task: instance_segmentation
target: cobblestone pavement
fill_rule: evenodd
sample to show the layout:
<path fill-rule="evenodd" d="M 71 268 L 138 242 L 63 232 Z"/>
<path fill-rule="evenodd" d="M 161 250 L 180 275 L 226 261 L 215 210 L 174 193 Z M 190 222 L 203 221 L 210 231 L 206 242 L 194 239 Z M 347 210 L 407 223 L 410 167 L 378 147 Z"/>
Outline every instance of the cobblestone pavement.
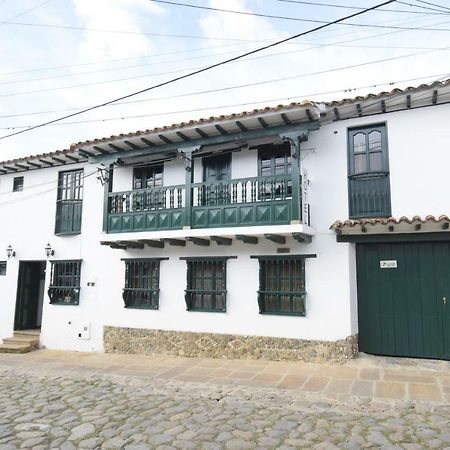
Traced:
<path fill-rule="evenodd" d="M 446 402 L 422 402 L 402 401 L 395 404 L 371 402 L 364 397 L 350 405 L 331 400 L 325 396 L 311 397 L 303 390 L 238 383 L 222 383 L 202 380 L 200 375 L 182 381 L 172 377 L 139 376 L 129 368 L 130 374 L 118 374 L 104 366 L 101 374 L 90 368 L 68 364 L 36 364 L 37 360 L 51 359 L 51 353 L 37 352 L 32 358 L 4 357 L 0 360 L 0 450 L 27 449 L 118 449 L 135 450 L 156 449 L 160 450 L 179 449 L 337 449 L 450 449 L 450 405 Z M 178 359 L 177 364 L 199 365 L 199 361 Z M 442 376 L 439 370 L 427 373 Z M 329 365 L 321 365 L 323 371 L 329 370 Z"/>

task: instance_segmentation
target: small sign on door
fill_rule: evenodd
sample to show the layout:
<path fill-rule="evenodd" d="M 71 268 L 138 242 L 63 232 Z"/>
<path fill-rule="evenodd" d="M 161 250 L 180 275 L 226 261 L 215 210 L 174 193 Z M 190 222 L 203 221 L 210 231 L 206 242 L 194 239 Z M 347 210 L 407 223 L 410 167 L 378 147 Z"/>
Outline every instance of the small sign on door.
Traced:
<path fill-rule="evenodd" d="M 397 260 L 380 260 L 380 268 L 384 269 L 389 268 L 397 268 Z"/>

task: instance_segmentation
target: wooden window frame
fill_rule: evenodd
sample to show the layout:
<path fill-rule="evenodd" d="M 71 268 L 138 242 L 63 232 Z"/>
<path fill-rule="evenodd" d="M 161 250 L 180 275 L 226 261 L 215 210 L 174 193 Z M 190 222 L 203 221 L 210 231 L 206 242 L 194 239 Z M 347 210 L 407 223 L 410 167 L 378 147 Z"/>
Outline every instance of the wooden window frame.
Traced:
<path fill-rule="evenodd" d="M 305 258 L 315 258 L 316 254 L 309 254 L 307 255 L 289 255 L 285 256 L 275 255 L 264 255 L 250 256 L 254 259 L 258 259 L 259 265 L 259 282 L 258 299 L 259 313 L 265 315 L 306 316 Z M 276 274 L 273 279 L 278 289 L 272 290 L 267 289 L 268 282 L 267 275 L 269 263 L 275 268 Z M 288 267 L 289 290 L 282 289 L 282 280 L 287 278 L 281 272 L 287 263 Z M 287 302 L 290 306 L 289 310 L 285 309 L 283 310 L 281 306 L 282 301 Z M 299 280 L 302 287 L 302 290 L 295 290 L 294 287 Z M 295 270 L 300 267 L 300 274 Z"/>
<path fill-rule="evenodd" d="M 6 276 L 7 272 L 7 261 L 0 261 L 0 276 Z"/>
<path fill-rule="evenodd" d="M 58 172 L 58 183 L 56 209 L 55 232 L 56 235 L 72 235 L 81 233 L 82 211 L 84 184 L 84 169 L 76 169 L 74 170 Z M 71 211 L 71 218 L 67 223 L 64 227 L 63 213 L 68 207 Z M 80 174 L 79 180 L 76 179 L 76 174 Z M 68 193 L 70 193 L 69 198 L 66 198 Z M 79 217 L 79 220 L 74 218 Z"/>
<path fill-rule="evenodd" d="M 15 192 L 22 192 L 24 189 L 24 178 L 23 176 L 13 177 L 13 187 L 12 191 Z"/>
<path fill-rule="evenodd" d="M 132 190 L 148 189 L 156 189 L 160 188 L 164 186 L 164 164 L 150 164 L 142 166 L 134 167 L 133 171 Z M 154 176 L 151 178 L 153 179 L 152 186 L 147 186 L 148 179 L 149 178 L 145 177 L 145 184 L 143 181 L 143 177 L 141 177 L 141 188 L 136 187 L 136 180 L 139 178 L 135 175 L 137 171 L 144 171 L 152 168 L 153 175 L 159 167 L 161 170 L 161 186 L 155 186 L 154 180 L 155 182 Z"/>
<path fill-rule="evenodd" d="M 226 313 L 227 289 L 227 260 L 238 258 L 235 256 L 227 256 L 225 257 L 181 257 L 180 260 L 186 260 L 187 264 L 187 280 L 185 294 L 186 310 L 194 312 L 205 312 Z M 206 266 L 211 266 L 211 288 L 205 288 L 205 277 L 199 278 L 200 286 L 196 285 L 194 278 L 194 267 L 201 264 L 203 274 L 206 274 Z M 196 301 L 195 296 L 200 296 L 200 303 L 204 305 L 205 301 L 203 296 L 211 296 L 211 307 L 199 306 L 195 306 Z M 222 296 L 223 307 L 217 307 L 217 296 Z M 218 289 L 218 283 L 223 280 L 223 289 Z M 217 277 L 217 270 L 221 270 L 221 276 Z"/>
<path fill-rule="evenodd" d="M 48 295 L 50 300 L 50 304 L 57 305 L 79 305 L 80 292 L 81 266 L 82 260 L 59 260 L 57 261 L 51 261 L 51 269 L 50 282 L 48 290 Z"/>
<path fill-rule="evenodd" d="M 347 129 L 348 181 L 348 198 L 349 218 L 353 219 L 369 217 L 391 217 L 391 211 L 390 175 L 389 164 L 388 131 L 386 122 L 379 122 L 381 123 L 370 124 L 362 126 L 352 127 Z M 369 144 L 369 136 L 374 131 L 381 132 L 381 145 L 380 150 L 371 151 Z M 354 137 L 360 133 L 365 136 L 364 151 L 355 153 L 354 144 Z M 377 153 L 381 153 L 381 169 L 371 170 L 370 165 L 370 156 Z M 365 170 L 361 171 L 355 171 L 355 155 L 360 154 L 365 156 Z"/>
<path fill-rule="evenodd" d="M 142 309 L 159 310 L 160 276 L 160 261 L 169 259 L 167 258 L 139 258 L 127 259 L 129 258 L 121 260 L 125 262 L 125 281 L 122 296 L 124 303 L 124 307 L 128 309 Z M 145 270 L 146 266 L 150 269 L 150 275 L 146 274 Z"/>

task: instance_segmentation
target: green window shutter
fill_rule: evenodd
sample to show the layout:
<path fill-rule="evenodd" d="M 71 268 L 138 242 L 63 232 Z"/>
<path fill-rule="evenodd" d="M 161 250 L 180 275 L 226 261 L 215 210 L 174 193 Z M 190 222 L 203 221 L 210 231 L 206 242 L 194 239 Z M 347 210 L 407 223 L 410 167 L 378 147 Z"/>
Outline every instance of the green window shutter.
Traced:
<path fill-rule="evenodd" d="M 74 170 L 59 173 L 58 182 L 58 189 L 56 215 L 55 234 L 61 235 L 68 234 L 79 234 L 81 230 L 82 207 L 84 174 L 83 170 Z"/>
<path fill-rule="evenodd" d="M 81 266 L 81 260 L 64 260 L 62 261 L 51 261 L 51 270 L 50 283 L 48 293 L 51 304 L 62 305 L 79 305 L 80 288 Z"/>
<path fill-rule="evenodd" d="M 272 255 L 266 256 L 252 256 L 251 258 L 259 259 L 259 280 L 258 301 L 259 310 L 260 314 L 290 315 L 297 316 L 306 316 L 306 308 L 305 301 L 306 297 L 305 278 L 305 259 L 316 257 L 316 255 L 292 255 L 286 256 Z"/>
<path fill-rule="evenodd" d="M 153 309 L 155 310 L 159 308 L 159 293 L 160 261 L 167 258 L 153 258 L 149 259 L 124 259 L 125 265 L 125 284 L 122 295 L 125 304 L 125 308 L 146 309 Z"/>
<path fill-rule="evenodd" d="M 348 129 L 348 175 L 349 197 L 349 218 L 372 217 L 389 217 L 391 213 L 390 186 L 387 135 L 385 124 L 381 124 L 368 127 Z"/>

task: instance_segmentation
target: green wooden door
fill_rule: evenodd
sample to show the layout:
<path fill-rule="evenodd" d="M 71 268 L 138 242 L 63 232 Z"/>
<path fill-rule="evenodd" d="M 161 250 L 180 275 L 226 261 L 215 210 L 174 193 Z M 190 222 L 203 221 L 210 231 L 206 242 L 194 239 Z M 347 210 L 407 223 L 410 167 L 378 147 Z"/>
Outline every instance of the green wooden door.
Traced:
<path fill-rule="evenodd" d="M 450 359 L 450 243 L 389 243 L 384 244 L 357 244 L 358 313 L 360 350 L 368 353 L 384 355 Z"/>
<path fill-rule="evenodd" d="M 208 157 L 203 159 L 203 178 L 206 183 L 203 189 L 202 196 L 204 205 L 220 205 L 230 203 L 231 199 L 229 184 L 227 182 L 230 178 L 231 158 L 231 154 L 227 154 L 218 156 Z"/>
<path fill-rule="evenodd" d="M 39 315 L 42 314 L 39 303 L 41 282 L 45 277 L 45 262 L 20 262 L 16 306 L 14 330 L 34 329 L 40 327 L 40 319 Z"/>

